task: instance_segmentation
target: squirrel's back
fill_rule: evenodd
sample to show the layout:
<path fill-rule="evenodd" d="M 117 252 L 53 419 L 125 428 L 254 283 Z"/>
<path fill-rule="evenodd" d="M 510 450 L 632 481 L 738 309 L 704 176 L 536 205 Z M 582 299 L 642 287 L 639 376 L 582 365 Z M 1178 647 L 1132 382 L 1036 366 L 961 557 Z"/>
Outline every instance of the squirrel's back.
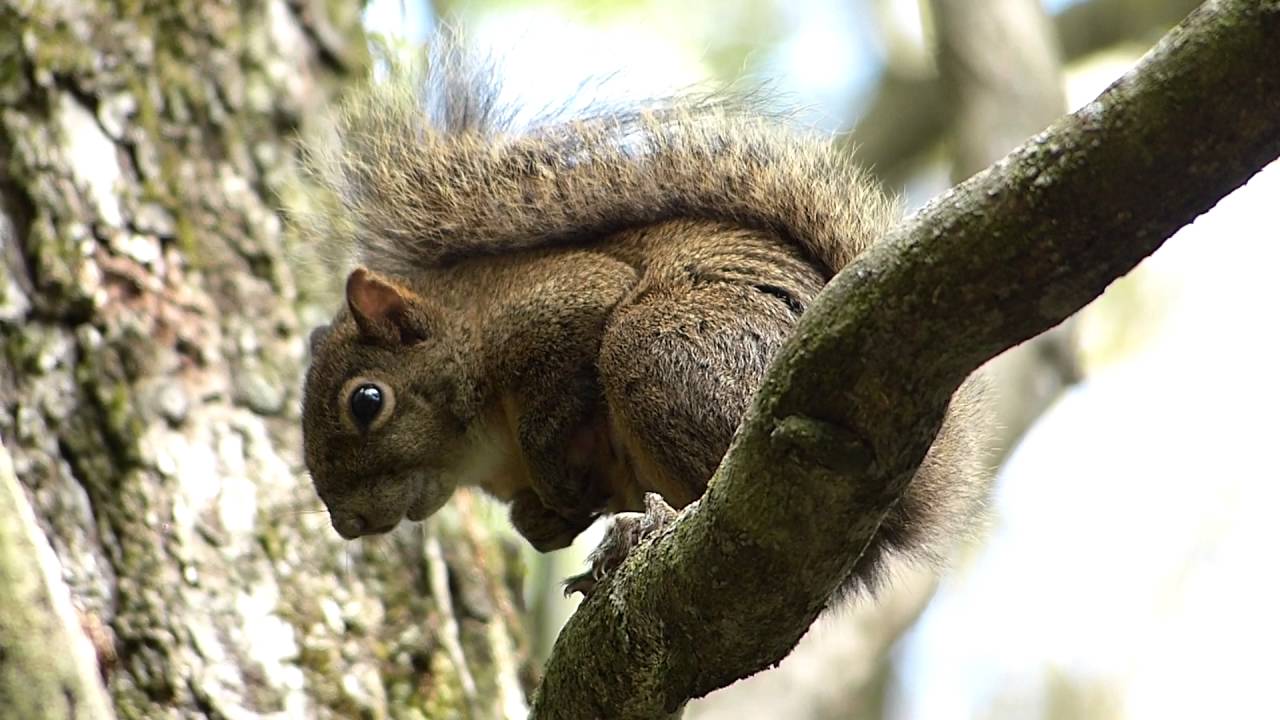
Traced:
<path fill-rule="evenodd" d="M 401 275 L 470 257 L 561 243 L 585 242 L 622 229 L 678 219 L 703 219 L 771 231 L 799 245 L 830 277 L 875 241 L 897 217 L 898 205 L 828 139 L 789 125 L 782 117 L 758 110 L 750 99 L 716 95 L 685 95 L 628 107 L 589 108 L 569 118 L 557 112 L 529 122 L 518 122 L 519 110 L 500 103 L 495 68 L 469 54 L 452 38 L 441 35 L 423 63 L 391 65 L 386 81 L 371 83 L 348 98 L 335 115 L 326 139 L 307 146 L 308 166 L 339 204 L 328 212 L 308 218 L 311 235 L 375 270 Z"/>

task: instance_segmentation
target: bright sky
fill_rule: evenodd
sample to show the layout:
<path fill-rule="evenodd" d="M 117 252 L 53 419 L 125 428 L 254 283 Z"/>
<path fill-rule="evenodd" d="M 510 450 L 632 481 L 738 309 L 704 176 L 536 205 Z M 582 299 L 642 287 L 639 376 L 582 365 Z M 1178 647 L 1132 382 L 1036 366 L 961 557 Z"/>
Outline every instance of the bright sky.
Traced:
<path fill-rule="evenodd" d="M 1274 204 L 1280 193 L 1280 164 L 1274 164 L 1170 240 L 1138 269 L 1144 285 L 1159 291 L 1151 313 L 1128 330 L 1149 337 L 1143 350 L 1093 374 L 1040 420 L 999 478 L 997 529 L 968 572 L 951 575 L 901 652 L 909 673 L 898 695 L 902 718 L 969 718 L 998 698 L 1020 708 L 1013 717 L 1034 717 L 1047 665 L 1081 679 L 1102 678 L 1128 686 L 1114 700 L 1112 717 L 1169 719 L 1212 717 L 1276 717 L 1272 672 L 1280 639 L 1280 576 L 1274 571 L 1278 533 L 1274 509 L 1280 506 L 1280 472 L 1273 460 L 1280 394 L 1280 342 L 1275 335 L 1275 268 L 1280 266 L 1280 226 Z M 1126 66 L 1114 57 L 1081 69 L 1068 85 L 1073 107 L 1088 101 Z"/>
<path fill-rule="evenodd" d="M 1274 270 L 1280 263 L 1275 198 L 1280 197 L 1280 165 L 1273 166 L 1168 242 L 1144 267 L 1181 287 L 1148 348 L 1093 375 L 1042 419 L 1002 472 L 997 500 L 998 528 L 971 568 L 950 576 L 902 652 L 910 673 L 899 695 L 903 718 L 969 718 L 996 698 L 1034 702 L 1047 665 L 1081 678 L 1109 678 L 1129 684 L 1118 700 L 1125 718 L 1260 717 L 1260 707 L 1274 712 L 1275 648 L 1280 647 L 1280 576 L 1275 572 L 1280 476 L 1273 458 L 1280 390 Z"/>

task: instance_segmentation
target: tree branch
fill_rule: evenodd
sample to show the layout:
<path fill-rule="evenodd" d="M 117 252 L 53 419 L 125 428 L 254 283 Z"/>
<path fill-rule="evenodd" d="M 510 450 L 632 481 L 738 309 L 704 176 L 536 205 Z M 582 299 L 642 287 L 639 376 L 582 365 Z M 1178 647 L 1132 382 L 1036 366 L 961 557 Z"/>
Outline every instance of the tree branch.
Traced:
<path fill-rule="evenodd" d="M 823 609 L 877 529 L 873 520 L 894 504 L 926 452 L 950 395 L 970 372 L 997 353 L 1053 326 L 1097 296 L 1176 231 L 1244 182 L 1280 152 L 1280 0 L 1210 1 L 1166 37 L 1138 66 L 1099 97 L 895 228 L 887 239 L 835 278 L 805 315 L 774 364 L 707 493 L 664 534 L 636 550 L 618 573 L 577 610 L 558 640 L 533 703 L 535 718 L 660 717 L 676 711 L 688 700 L 770 666 L 787 654 Z"/>

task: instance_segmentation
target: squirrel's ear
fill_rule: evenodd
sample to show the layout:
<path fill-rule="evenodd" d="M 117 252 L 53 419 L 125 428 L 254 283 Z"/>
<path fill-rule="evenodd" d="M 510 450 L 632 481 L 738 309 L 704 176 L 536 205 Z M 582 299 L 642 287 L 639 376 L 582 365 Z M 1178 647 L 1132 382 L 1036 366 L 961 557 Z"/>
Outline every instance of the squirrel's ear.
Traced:
<path fill-rule="evenodd" d="M 358 267 L 349 275 L 346 288 L 348 306 L 363 336 L 382 344 L 410 345 L 426 339 L 425 328 L 413 306 L 416 296 L 409 290 L 392 283 L 363 267 Z"/>

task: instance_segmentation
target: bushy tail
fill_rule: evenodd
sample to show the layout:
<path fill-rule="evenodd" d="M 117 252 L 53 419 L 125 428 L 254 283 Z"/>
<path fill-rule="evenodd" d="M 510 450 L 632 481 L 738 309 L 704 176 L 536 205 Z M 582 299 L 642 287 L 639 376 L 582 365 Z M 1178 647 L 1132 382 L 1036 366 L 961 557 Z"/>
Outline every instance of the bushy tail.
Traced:
<path fill-rule="evenodd" d="M 400 274 L 466 257 L 597 237 L 615 230 L 679 218 L 703 218 L 774 231 L 794 240 L 833 274 L 873 243 L 897 216 L 897 205 L 827 139 L 791 128 L 780 117 L 756 110 L 750 100 L 702 95 L 681 96 L 634 107 L 593 108 L 568 118 L 557 112 L 524 124 L 500 102 L 492 66 L 467 55 L 448 37 L 439 37 L 425 62 L 391 65 L 387 78 L 350 96 L 334 116 L 329 137 L 306 147 L 309 169 L 334 194 L 337 204 L 313 230 L 330 242 L 345 244 L 369 267 Z"/>

